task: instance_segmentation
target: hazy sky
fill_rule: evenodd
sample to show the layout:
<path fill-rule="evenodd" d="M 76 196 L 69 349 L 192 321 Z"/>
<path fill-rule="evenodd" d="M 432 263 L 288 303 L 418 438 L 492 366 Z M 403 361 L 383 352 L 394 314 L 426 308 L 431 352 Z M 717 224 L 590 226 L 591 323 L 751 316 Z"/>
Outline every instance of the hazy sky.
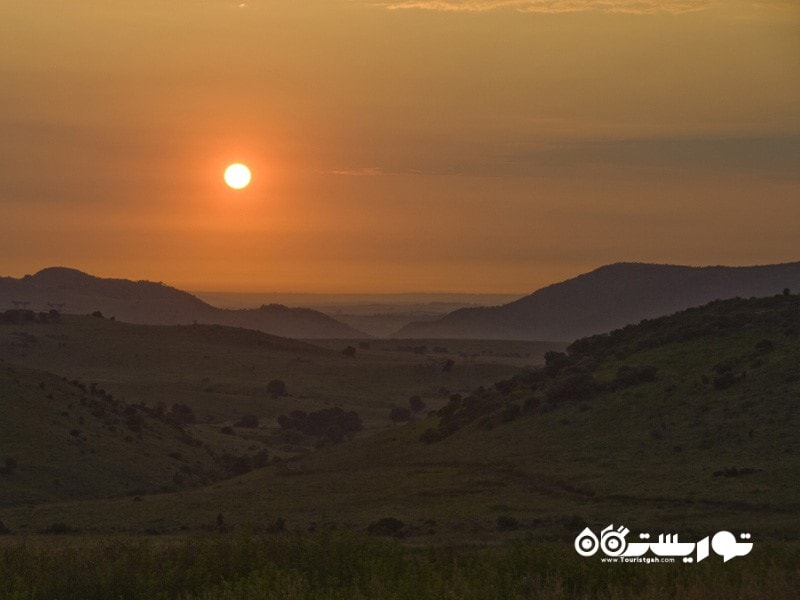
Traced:
<path fill-rule="evenodd" d="M 800 4 L 795 0 L 198 0 L 2 0 L 0 18 L 0 275 L 20 276 L 53 265 L 72 266 L 96 275 L 155 280 L 190 289 L 341 292 L 447 291 L 526 292 L 613 261 L 742 265 L 800 260 Z M 226 164 L 239 161 L 251 166 L 254 182 L 244 191 L 227 190 L 221 177 Z"/>

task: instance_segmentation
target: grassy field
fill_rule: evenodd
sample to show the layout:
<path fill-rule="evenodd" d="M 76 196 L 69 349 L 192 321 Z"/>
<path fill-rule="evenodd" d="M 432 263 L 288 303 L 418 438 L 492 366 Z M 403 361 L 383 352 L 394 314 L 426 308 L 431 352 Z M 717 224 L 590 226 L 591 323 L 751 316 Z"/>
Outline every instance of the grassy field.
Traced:
<path fill-rule="evenodd" d="M 409 396 L 420 395 L 429 408 L 440 408 L 451 394 L 519 372 L 524 364 L 538 363 L 546 350 L 561 346 L 539 342 L 516 345 L 513 353 L 503 352 L 502 343 L 486 342 L 446 349 L 434 340 L 424 352 L 417 341 L 413 350 L 401 341 L 371 343 L 369 349 L 359 340 L 334 340 L 325 347 L 246 330 L 217 326 L 137 326 L 100 318 L 65 316 L 58 322 L 2 323 L 0 331 L 0 385 L 6 416 L 0 423 L 0 463 L 8 456 L 18 464 L 12 477 L 3 477 L 0 506 L 35 505 L 47 502 L 171 491 L 205 485 L 242 471 L 225 458 L 285 459 L 315 451 L 315 438 L 286 439 L 275 418 L 295 410 L 313 411 L 333 407 L 358 412 L 364 427 L 361 436 L 396 427 L 388 417 L 392 405 L 407 406 Z M 161 405 L 167 413 L 175 403 L 191 407 L 195 419 L 176 428 L 153 412 Z M 274 396 L 266 392 L 269 380 L 280 379 L 286 383 L 287 395 Z M 258 428 L 234 427 L 245 414 L 258 418 Z M 358 349 L 354 356 L 345 356 L 341 351 L 351 344 Z M 442 367 L 450 359 L 452 368 Z"/>
<path fill-rule="evenodd" d="M 0 359 L 83 381 L 94 381 L 130 403 L 186 402 L 201 416 L 223 421 L 251 413 L 271 420 L 288 410 L 337 405 L 362 412 L 364 420 L 385 423 L 391 404 L 405 404 L 411 394 L 435 401 L 441 388 L 462 393 L 516 373 L 524 365 L 539 364 L 546 349 L 563 348 L 564 344 L 531 342 L 516 344 L 510 353 L 503 342 L 476 342 L 469 345 L 424 340 L 380 342 L 370 342 L 371 349 L 360 349 L 358 340 L 325 341 L 326 347 L 246 330 L 217 326 L 155 326 L 135 325 L 88 317 L 65 316 L 59 324 L 22 323 L 0 325 Z M 285 380 L 290 396 L 271 400 L 266 393 L 266 384 L 273 379 Z M 397 347 L 426 346 L 430 351 L 420 354 Z M 350 344 L 358 349 L 354 357 L 344 356 L 341 351 Z M 443 360 L 453 359 L 453 369 L 445 373 L 441 367 Z M 432 348 L 450 346 L 447 353 L 433 353 Z"/>
<path fill-rule="evenodd" d="M 74 560 L 101 573 L 84 579 L 102 582 L 120 565 L 108 564 L 97 548 L 107 543 L 133 574 L 140 556 L 146 565 L 124 585 L 155 593 L 156 581 L 173 581 L 163 590 L 169 598 L 328 597 L 416 597 L 611 597 L 791 597 L 797 584 L 800 495 L 796 483 L 800 477 L 800 297 L 788 296 L 719 302 L 574 343 L 566 353 L 550 352 L 543 367 L 522 369 L 528 347 L 502 343 L 373 341 L 363 348 L 356 340 L 332 340 L 324 347 L 276 340 L 223 329 L 128 329 L 129 325 L 77 320 L 67 340 L 90 353 L 93 339 L 119 360 L 98 366 L 83 355 L 71 364 L 39 329 L 36 342 L 10 333 L 2 347 L 7 360 L 36 363 L 97 377 L 104 368 L 110 382 L 131 378 L 131 389 L 158 391 L 161 372 L 188 386 L 203 386 L 203 375 L 217 385 L 246 386 L 262 401 L 264 380 L 250 375 L 255 360 L 274 365 L 301 358 L 308 374 L 287 381 L 294 395 L 276 400 L 287 405 L 323 406 L 337 397 L 368 415 L 369 427 L 352 440 L 282 457 L 245 474 L 163 493 L 27 503 L 0 508 L 0 519 L 8 530 L 6 562 L 19 553 L 31 564 Z M 598 531 L 612 522 L 642 533 L 677 533 L 684 539 L 697 539 L 721 530 L 752 534 L 755 548 L 750 555 L 723 565 L 719 560 L 697 565 L 607 565 L 579 558 L 571 547 L 576 535 L 587 525 Z M 415 390 L 426 390 L 427 415 L 406 424 L 390 424 L 383 411 Z M 470 368 L 490 381 L 449 398 L 437 395 L 438 384 L 447 377 L 464 378 Z M 214 562 L 209 556 L 241 553 L 257 557 L 221 572 L 192 566 Z M 183 431 L 214 449 L 221 422 L 189 425 Z M 250 432 L 236 431 L 230 442 L 254 448 L 272 443 L 267 427 Z M 40 383 L 22 367 L 5 365 L 8 386 L 25 384 L 34 394 Z M 238 415 L 210 396 L 200 410 L 209 417 Z M 389 518 L 402 544 L 370 537 Z M 408 386 L 396 398 L 373 393 L 399 380 Z M 46 531 L 74 532 L 53 545 L 39 537 Z M 155 361 L 143 358 L 132 370 L 123 363 L 146 351 Z M 453 373 L 432 368 L 449 358 L 455 362 Z M 180 563 L 165 573 L 151 565 L 173 561 Z M 340 346 L 357 347 L 355 358 L 342 355 Z M 182 356 L 181 335 L 194 359 Z M 84 597 L 102 597 L 102 592 L 86 588 Z M 71 383 L 52 378 L 54 389 Z M 42 597 L 23 590 L 15 597 Z M 249 392 L 230 390 L 231 400 Z M 195 362 L 205 356 L 214 357 L 208 365 Z M 339 388 L 325 393 L 326 380 Z M 23 588 L 34 574 L 18 579 Z M 334 566 L 321 557 L 323 546 Z"/>
<path fill-rule="evenodd" d="M 562 544 L 519 542 L 491 548 L 445 548 L 411 549 L 392 542 L 333 532 L 314 535 L 222 535 L 166 540 L 104 538 L 80 540 L 46 539 L 0 544 L 0 600 L 104 600 L 116 598 L 232 600 L 255 598 L 289 600 L 339 599 L 434 600 L 502 600 L 532 598 L 565 599 L 653 599 L 676 598 L 698 600 L 709 598 L 794 599 L 800 582 L 800 552 L 795 544 L 766 545 L 734 566 L 711 560 L 698 564 L 605 564 L 580 557 Z"/>

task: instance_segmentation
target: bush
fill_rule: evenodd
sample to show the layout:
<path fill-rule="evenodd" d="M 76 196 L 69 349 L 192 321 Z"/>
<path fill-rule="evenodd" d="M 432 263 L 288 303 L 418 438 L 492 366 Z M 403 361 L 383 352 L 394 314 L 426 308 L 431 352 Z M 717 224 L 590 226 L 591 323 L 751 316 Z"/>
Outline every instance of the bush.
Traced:
<path fill-rule="evenodd" d="M 241 417 L 238 421 L 234 423 L 234 427 L 247 428 L 257 428 L 259 425 L 259 419 L 254 415 L 249 414 Z"/>
<path fill-rule="evenodd" d="M 356 348 L 350 345 L 348 345 L 342 352 L 343 355 L 350 357 L 354 357 L 356 354 Z"/>
<path fill-rule="evenodd" d="M 519 523 L 517 519 L 513 517 L 506 515 L 502 515 L 497 518 L 496 523 L 496 527 L 498 531 L 513 531 L 519 529 Z"/>
<path fill-rule="evenodd" d="M 229 454 L 224 454 L 220 460 L 223 467 L 228 474 L 236 476 L 250 472 L 252 469 L 252 459 L 248 456 L 240 456 Z"/>
<path fill-rule="evenodd" d="M 403 529 L 405 528 L 405 524 L 396 518 L 388 517 L 379 520 L 370 524 L 367 529 L 368 533 L 372 535 L 383 536 L 389 536 L 399 538 L 403 537 L 404 535 Z"/>
<path fill-rule="evenodd" d="M 599 387 L 593 376 L 588 372 L 580 372 L 571 375 L 559 381 L 552 387 L 548 393 L 548 400 L 554 402 L 586 399 L 591 397 L 598 391 Z"/>
<path fill-rule="evenodd" d="M 269 394 L 274 398 L 282 397 L 287 395 L 287 389 L 286 385 L 284 381 L 278 379 L 274 379 L 269 382 L 266 389 L 268 394 Z"/>
<path fill-rule="evenodd" d="M 185 404 L 176 403 L 172 405 L 170 412 L 166 415 L 165 419 L 169 422 L 175 425 L 180 426 L 187 424 L 192 424 L 196 422 L 196 417 L 192 408 Z"/>
<path fill-rule="evenodd" d="M 736 382 L 737 378 L 729 371 L 721 375 L 714 378 L 713 383 L 715 390 L 724 390 L 730 387 Z"/>
<path fill-rule="evenodd" d="M 278 517 L 270 522 L 266 529 L 267 533 L 280 533 L 285 531 L 286 520 L 282 517 Z"/>
<path fill-rule="evenodd" d="M 500 420 L 505 423 L 513 421 L 520 417 L 522 413 L 522 410 L 520 406 L 516 404 L 510 404 L 503 410 L 500 416 Z"/>
<path fill-rule="evenodd" d="M 11 475 L 18 466 L 17 462 L 14 458 L 10 457 L 6 457 L 4 462 L 4 466 L 0 467 L 0 475 Z"/>
<path fill-rule="evenodd" d="M 420 396 L 416 395 L 409 398 L 409 409 L 415 413 L 419 413 L 424 409 L 426 405 L 424 401 L 422 400 Z"/>
<path fill-rule="evenodd" d="M 434 443 L 440 441 L 444 437 L 442 433 L 438 430 L 433 428 L 429 428 L 420 435 L 419 440 L 424 443 L 429 444 Z"/>
<path fill-rule="evenodd" d="M 773 351 L 775 347 L 774 343 L 768 339 L 764 339 L 755 344 L 755 349 L 758 354 L 765 354 L 769 353 Z"/>
<path fill-rule="evenodd" d="M 639 365 L 634 367 L 626 366 L 620 367 L 617 371 L 615 380 L 611 384 L 611 389 L 623 389 L 637 384 L 655 381 L 657 374 L 657 368 L 649 365 Z"/>
<path fill-rule="evenodd" d="M 10 530 L 6 527 L 2 521 L 0 521 L 0 535 L 5 535 L 10 534 Z"/>
<path fill-rule="evenodd" d="M 78 533 L 78 530 L 62 522 L 55 522 L 42 531 L 46 534 L 69 534 Z"/>

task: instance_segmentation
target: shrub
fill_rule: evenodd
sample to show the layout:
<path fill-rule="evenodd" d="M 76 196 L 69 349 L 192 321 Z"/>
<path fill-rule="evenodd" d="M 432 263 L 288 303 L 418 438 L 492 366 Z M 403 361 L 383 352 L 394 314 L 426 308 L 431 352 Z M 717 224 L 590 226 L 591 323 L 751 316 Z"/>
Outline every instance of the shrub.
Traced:
<path fill-rule="evenodd" d="M 429 428 L 420 435 L 419 440 L 424 443 L 429 444 L 434 443 L 440 441 L 443 437 L 442 433 L 438 430 L 433 428 Z"/>
<path fill-rule="evenodd" d="M 379 536 L 389 536 L 399 538 L 404 537 L 404 532 L 405 524 L 398 519 L 390 517 L 386 517 L 370 524 L 367 529 L 369 534 Z"/>
<path fill-rule="evenodd" d="M 519 529 L 519 523 L 517 519 L 511 516 L 507 515 L 502 515 L 497 518 L 496 523 L 496 527 L 498 531 L 513 531 Z"/>
<path fill-rule="evenodd" d="M 78 530 L 62 522 L 55 522 L 42 531 L 46 534 L 69 534 L 78 533 Z"/>
<path fill-rule="evenodd" d="M 265 467 L 269 465 L 269 453 L 267 449 L 263 449 L 258 452 L 252 456 L 252 465 L 253 469 Z"/>
<path fill-rule="evenodd" d="M 259 425 L 259 419 L 254 415 L 249 414 L 241 417 L 238 421 L 234 423 L 234 427 L 247 428 L 257 428 Z"/>
<path fill-rule="evenodd" d="M 520 406 L 516 404 L 510 404 L 503 410 L 500 416 L 500 420 L 505 423 L 515 420 L 521 416 L 522 410 Z"/>
<path fill-rule="evenodd" d="M 715 390 L 724 390 L 732 386 L 737 380 L 733 373 L 728 371 L 723 374 L 714 378 L 713 383 Z"/>
<path fill-rule="evenodd" d="M 348 345 L 342 352 L 343 355 L 350 357 L 354 357 L 356 354 L 356 349 L 354 346 Z"/>
<path fill-rule="evenodd" d="M 17 460 L 12 457 L 6 457 L 4 462 L 4 466 L 0 467 L 0 475 L 11 475 L 18 466 Z"/>
<path fill-rule="evenodd" d="M 192 408 L 185 404 L 176 403 L 172 405 L 170 412 L 166 415 L 165 420 L 175 425 L 180 426 L 187 424 L 192 424 L 196 422 L 196 417 Z"/>
<path fill-rule="evenodd" d="M 143 419 L 141 415 L 137 413 L 133 413 L 126 416 L 125 423 L 127 428 L 134 433 L 138 433 L 142 431 Z"/>
<path fill-rule="evenodd" d="M 426 405 L 419 395 L 416 395 L 409 398 L 409 409 L 415 413 L 419 413 L 424 409 Z"/>
<path fill-rule="evenodd" d="M 285 531 L 286 520 L 282 517 L 278 517 L 270 522 L 268 526 L 267 524 L 266 531 L 269 533 L 280 533 Z"/>
<path fill-rule="evenodd" d="M 223 454 L 220 460 L 221 463 L 226 472 L 232 475 L 241 475 L 250 472 L 252 469 L 252 459 L 248 456 L 240 456 L 229 454 Z"/>
<path fill-rule="evenodd" d="M 617 371 L 615 380 L 611 384 L 611 389 L 622 389 L 642 383 L 655 381 L 657 374 L 657 368 L 649 365 L 639 365 L 634 367 L 626 366 L 620 367 Z"/>
<path fill-rule="evenodd" d="M 758 354 L 765 354 L 769 353 L 773 351 L 775 347 L 774 343 L 768 339 L 764 339 L 755 344 L 755 349 Z"/>
<path fill-rule="evenodd" d="M 564 368 L 570 364 L 570 359 L 568 355 L 564 353 L 555 351 L 549 351 L 544 354 L 545 362 L 545 372 L 550 377 L 554 377 Z"/>
<path fill-rule="evenodd" d="M 0 521 L 0 535 L 5 535 L 10 534 L 10 530 L 6 527 L 2 521 Z"/>
<path fill-rule="evenodd" d="M 598 391 L 599 387 L 593 376 L 588 372 L 578 372 L 567 377 L 559 381 L 552 387 L 548 393 L 548 400 L 554 402 L 586 399 L 591 397 Z"/>
<path fill-rule="evenodd" d="M 287 389 L 286 385 L 284 381 L 278 379 L 274 379 L 269 382 L 266 389 L 268 394 L 269 394 L 274 398 L 282 397 L 287 395 Z"/>

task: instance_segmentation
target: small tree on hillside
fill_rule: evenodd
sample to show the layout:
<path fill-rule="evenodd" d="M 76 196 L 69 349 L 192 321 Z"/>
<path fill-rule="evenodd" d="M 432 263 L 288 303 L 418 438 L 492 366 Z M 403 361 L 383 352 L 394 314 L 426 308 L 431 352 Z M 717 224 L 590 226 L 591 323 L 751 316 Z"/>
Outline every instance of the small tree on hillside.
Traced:
<path fill-rule="evenodd" d="M 267 385 L 267 393 L 271 395 L 274 398 L 282 397 L 287 395 L 287 390 L 286 385 L 284 381 L 277 379 L 275 379 L 270 381 Z"/>
<path fill-rule="evenodd" d="M 419 395 L 416 395 L 409 398 L 409 409 L 415 413 L 418 413 L 424 409 L 426 405 Z"/>

